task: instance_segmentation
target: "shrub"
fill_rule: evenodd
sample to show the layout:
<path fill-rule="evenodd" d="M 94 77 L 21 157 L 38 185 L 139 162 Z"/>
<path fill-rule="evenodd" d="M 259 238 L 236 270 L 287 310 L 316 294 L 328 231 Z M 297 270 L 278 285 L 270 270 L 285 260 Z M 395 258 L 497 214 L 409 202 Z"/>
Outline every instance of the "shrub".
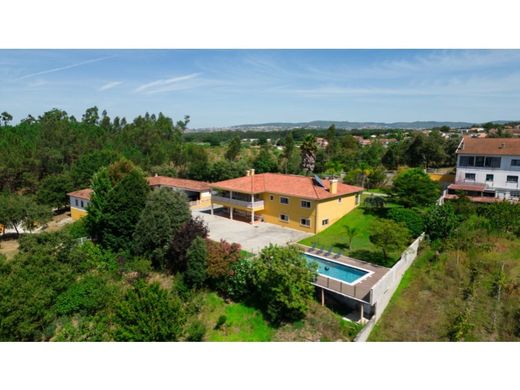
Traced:
<path fill-rule="evenodd" d="M 425 220 L 425 230 L 431 240 L 443 239 L 449 236 L 456 227 L 459 222 L 453 208 L 450 204 L 446 203 L 444 205 L 431 207 L 427 212 Z"/>
<path fill-rule="evenodd" d="M 299 249 L 295 246 L 281 247 L 270 245 L 262 250 L 258 258 L 253 261 L 252 284 L 254 291 L 254 298 L 253 302 L 260 306 L 269 320 L 274 323 L 280 323 L 284 321 L 295 321 L 304 317 L 308 309 L 308 303 L 312 299 L 314 288 L 310 283 L 315 280 L 316 272 L 307 263 Z"/>
<path fill-rule="evenodd" d="M 220 329 L 226 322 L 227 321 L 227 317 L 224 315 L 220 315 L 218 319 L 214 328 L 216 330 Z"/>
<path fill-rule="evenodd" d="M 385 203 L 385 199 L 381 196 L 380 196 L 371 195 L 366 198 L 364 202 L 365 208 L 369 209 L 378 210 L 384 208 Z"/>
<path fill-rule="evenodd" d="M 423 232 L 424 228 L 424 220 L 423 216 L 416 211 L 412 209 L 400 208 L 401 207 L 397 207 L 389 209 L 387 216 L 392 220 L 398 223 L 403 223 L 410 231 L 414 238 L 418 236 Z"/>
<path fill-rule="evenodd" d="M 192 241 L 197 237 L 206 238 L 208 234 L 208 229 L 205 223 L 201 218 L 197 217 L 198 218 L 190 218 L 190 220 L 182 226 L 180 230 L 172 237 L 172 241 L 166 259 L 166 267 L 171 272 L 183 272 L 186 270 L 187 262 L 186 254 L 188 249 L 191 245 Z"/>
<path fill-rule="evenodd" d="M 92 275 L 88 275 L 73 284 L 63 293 L 57 297 L 55 308 L 58 314 L 63 315 L 67 315 L 73 313 L 78 313 L 92 315 L 98 310 L 102 309 L 109 301 L 111 296 L 115 293 L 114 289 L 108 286 L 105 279 L 101 277 Z"/>
<path fill-rule="evenodd" d="M 498 232 L 506 232 L 513 233 L 520 237 L 520 204 L 515 204 L 503 201 L 505 202 L 497 202 L 482 208 L 481 209 L 481 214 L 485 217 L 489 219 L 491 229 Z"/>
<path fill-rule="evenodd" d="M 188 249 L 186 254 L 187 260 L 187 266 L 185 274 L 185 281 L 192 287 L 201 287 L 207 277 L 207 254 L 206 243 L 204 239 L 200 237 L 196 237 Z"/>
<path fill-rule="evenodd" d="M 206 332 L 206 328 L 205 324 L 201 321 L 199 320 L 195 320 L 189 327 L 187 331 L 187 335 L 186 340 L 189 341 L 196 342 L 203 341 Z"/>
<path fill-rule="evenodd" d="M 138 281 L 133 289 L 128 292 L 124 299 L 117 307 L 115 321 L 117 325 L 116 336 L 116 340 L 123 341 L 173 341 L 177 340 L 181 333 L 185 320 L 185 315 L 180 300 L 176 296 L 161 288 L 158 283 L 147 284 L 143 281 Z"/>
<path fill-rule="evenodd" d="M 232 274 L 232 266 L 240 259 L 241 253 L 241 249 L 240 245 L 235 243 L 231 244 L 223 240 L 217 242 L 207 239 L 206 243 L 208 255 L 207 262 L 207 272 L 209 280 L 212 286 L 218 290 L 222 291 L 225 278 Z"/>
<path fill-rule="evenodd" d="M 250 293 L 251 283 L 251 278 L 253 270 L 253 261 L 247 258 L 241 258 L 231 266 L 231 274 L 225 278 L 223 288 L 226 295 L 237 301 L 245 300 Z"/>

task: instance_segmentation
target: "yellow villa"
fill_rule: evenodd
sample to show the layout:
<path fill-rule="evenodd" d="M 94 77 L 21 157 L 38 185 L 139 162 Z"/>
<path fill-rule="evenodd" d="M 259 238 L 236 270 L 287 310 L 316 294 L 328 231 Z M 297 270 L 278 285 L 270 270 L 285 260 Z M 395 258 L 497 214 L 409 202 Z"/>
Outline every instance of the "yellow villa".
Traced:
<path fill-rule="evenodd" d="M 243 177 L 212 183 L 211 213 L 213 213 L 215 204 L 223 206 L 230 219 L 241 219 L 254 224 L 258 221 L 262 221 L 311 233 L 317 233 L 325 229 L 358 206 L 363 188 L 340 183 L 337 179 L 325 180 L 315 177 L 271 173 L 255 174 L 253 168 Z"/>

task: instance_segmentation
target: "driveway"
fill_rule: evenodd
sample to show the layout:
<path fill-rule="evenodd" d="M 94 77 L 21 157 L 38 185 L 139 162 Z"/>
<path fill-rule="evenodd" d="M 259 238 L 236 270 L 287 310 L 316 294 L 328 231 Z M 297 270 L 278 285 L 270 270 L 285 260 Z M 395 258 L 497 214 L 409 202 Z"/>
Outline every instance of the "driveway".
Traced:
<path fill-rule="evenodd" d="M 218 241 L 222 239 L 232 243 L 235 242 L 240 244 L 244 250 L 254 253 L 258 253 L 263 248 L 271 243 L 281 245 L 285 245 L 290 242 L 296 242 L 313 234 L 307 233 L 263 222 L 259 222 L 253 226 L 245 222 L 231 220 L 225 217 L 215 215 L 211 215 L 208 211 L 200 210 L 193 210 L 191 214 L 195 217 L 199 216 L 207 223 L 209 230 L 209 237 L 214 240 Z"/>

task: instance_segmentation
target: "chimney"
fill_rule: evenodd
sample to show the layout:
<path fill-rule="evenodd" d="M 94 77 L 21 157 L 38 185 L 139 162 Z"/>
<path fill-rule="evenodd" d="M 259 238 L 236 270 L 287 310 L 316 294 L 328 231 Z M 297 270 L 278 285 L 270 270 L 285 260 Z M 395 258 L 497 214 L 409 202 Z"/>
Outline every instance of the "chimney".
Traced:
<path fill-rule="evenodd" d="M 250 175 L 253 176 L 255 175 L 255 169 L 251 169 L 250 171 Z"/>
<path fill-rule="evenodd" d="M 246 176 L 251 176 L 251 171 L 250 170 L 246 170 Z"/>
<path fill-rule="evenodd" d="M 338 179 L 331 179 L 329 180 L 330 186 L 329 192 L 332 194 L 336 194 L 337 192 L 338 183 Z"/>

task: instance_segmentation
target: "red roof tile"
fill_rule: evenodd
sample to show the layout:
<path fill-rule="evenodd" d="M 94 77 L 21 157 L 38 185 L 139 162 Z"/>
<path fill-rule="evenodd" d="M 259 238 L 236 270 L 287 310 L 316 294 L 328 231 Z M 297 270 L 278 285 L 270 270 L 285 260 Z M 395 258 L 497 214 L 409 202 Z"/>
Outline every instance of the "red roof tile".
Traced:
<path fill-rule="evenodd" d="M 487 188 L 485 184 L 471 184 L 455 183 L 448 186 L 448 189 L 454 190 L 469 191 L 483 191 Z"/>
<path fill-rule="evenodd" d="M 90 200 L 91 195 L 93 191 L 92 189 L 88 188 L 84 189 L 83 189 L 68 193 L 67 195 L 82 199 L 86 200 Z"/>
<path fill-rule="evenodd" d="M 456 154 L 467 154 L 490 155 L 520 155 L 520 138 L 474 138 L 466 136 L 457 150 Z"/>
<path fill-rule="evenodd" d="M 342 195 L 357 193 L 363 191 L 365 188 L 338 183 L 337 194 L 332 194 L 329 192 L 330 184 L 329 180 L 322 180 L 326 188 L 319 186 L 311 177 L 295 175 L 289 175 L 273 173 L 265 173 L 263 174 L 258 174 L 212 183 L 211 187 L 227 190 L 245 193 L 259 193 L 268 192 L 291 196 L 295 196 L 307 199 L 314 199 L 318 200 L 336 197 Z"/>
<path fill-rule="evenodd" d="M 502 201 L 501 199 L 494 197 L 485 197 L 471 196 L 467 196 L 467 198 L 471 201 L 478 203 L 493 203 L 497 202 Z M 458 195 L 452 194 L 446 194 L 444 198 L 447 199 L 458 199 Z"/>
<path fill-rule="evenodd" d="M 163 176 L 155 176 L 153 177 L 147 177 L 147 180 L 150 186 L 163 186 L 172 187 L 200 192 L 201 191 L 208 191 L 210 188 L 209 183 L 206 182 L 184 179 L 167 177 Z"/>

